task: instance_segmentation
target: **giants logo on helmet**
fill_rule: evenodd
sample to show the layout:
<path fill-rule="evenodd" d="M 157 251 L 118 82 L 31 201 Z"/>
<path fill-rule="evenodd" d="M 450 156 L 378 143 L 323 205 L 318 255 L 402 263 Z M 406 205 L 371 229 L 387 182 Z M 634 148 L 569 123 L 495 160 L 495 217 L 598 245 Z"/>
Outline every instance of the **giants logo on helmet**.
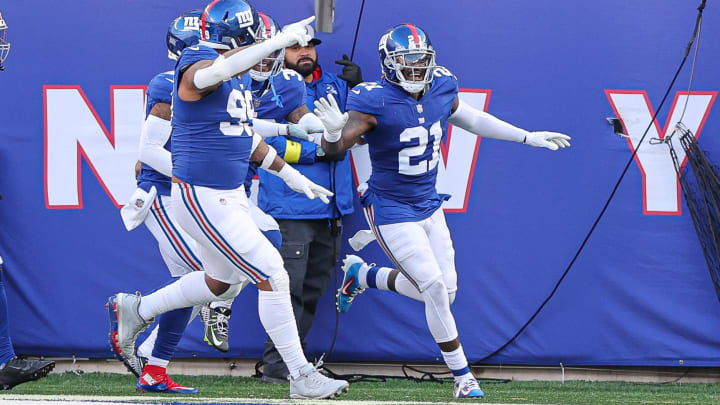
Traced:
<path fill-rule="evenodd" d="M 252 11 L 250 10 L 245 10 L 247 11 L 242 11 L 235 14 L 238 20 L 239 26 L 241 28 L 245 27 L 252 26 L 254 21 L 253 18 Z"/>
<path fill-rule="evenodd" d="M 199 17 L 197 16 L 185 16 L 184 19 L 184 23 L 182 31 L 199 31 L 200 27 L 200 23 L 201 21 Z"/>

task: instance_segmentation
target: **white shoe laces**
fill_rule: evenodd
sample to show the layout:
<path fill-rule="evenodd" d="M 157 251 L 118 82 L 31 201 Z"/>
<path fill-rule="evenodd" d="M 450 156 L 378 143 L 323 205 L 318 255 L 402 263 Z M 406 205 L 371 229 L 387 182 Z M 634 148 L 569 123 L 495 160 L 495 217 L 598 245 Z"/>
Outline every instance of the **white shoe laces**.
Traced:
<path fill-rule="evenodd" d="M 216 319 L 215 326 L 217 330 L 218 335 L 222 337 L 227 338 L 228 334 L 228 325 L 229 327 L 228 321 L 228 317 L 221 313 L 215 310 Z"/>
<path fill-rule="evenodd" d="M 462 382 L 462 388 L 468 392 L 472 392 L 471 391 L 476 389 L 480 389 L 480 386 L 478 382 L 475 378 L 468 378 Z"/>

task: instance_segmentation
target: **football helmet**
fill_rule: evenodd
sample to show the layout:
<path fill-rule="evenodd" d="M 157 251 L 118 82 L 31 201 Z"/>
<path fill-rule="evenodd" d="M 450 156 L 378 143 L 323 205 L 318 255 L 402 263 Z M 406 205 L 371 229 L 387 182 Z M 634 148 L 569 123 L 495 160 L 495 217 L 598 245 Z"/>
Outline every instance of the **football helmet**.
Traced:
<path fill-rule="evenodd" d="M 6 59 L 9 53 L 10 49 L 10 44 L 7 40 L 7 25 L 0 12 L 0 70 L 4 70 L 3 63 Z"/>
<path fill-rule="evenodd" d="M 201 18 L 200 44 L 216 49 L 228 50 L 255 43 L 254 34 L 258 25 L 258 19 L 257 10 L 246 0 L 214 0 L 204 8 Z"/>
<path fill-rule="evenodd" d="M 184 48 L 197 44 L 199 39 L 199 33 L 200 21 L 202 14 L 202 10 L 193 10 L 185 13 L 178 17 L 170 24 L 167 35 L 166 40 L 168 51 L 168 57 L 176 61 Z"/>
<path fill-rule="evenodd" d="M 381 38 L 379 44 L 379 52 L 381 68 L 385 78 L 390 82 L 400 86 L 409 93 L 417 93 L 421 91 L 432 82 L 434 70 L 436 66 L 435 57 L 436 55 L 429 38 L 425 31 L 412 24 L 408 23 L 395 26 L 386 32 Z"/>
<path fill-rule="evenodd" d="M 275 51 L 262 60 L 249 71 L 249 73 L 253 80 L 260 82 L 267 80 L 269 77 L 277 75 L 280 71 L 283 65 L 285 52 L 285 47 Z M 275 20 L 266 13 L 258 12 L 258 25 L 253 34 L 255 42 L 259 43 L 271 38 L 280 32 L 280 28 Z"/>

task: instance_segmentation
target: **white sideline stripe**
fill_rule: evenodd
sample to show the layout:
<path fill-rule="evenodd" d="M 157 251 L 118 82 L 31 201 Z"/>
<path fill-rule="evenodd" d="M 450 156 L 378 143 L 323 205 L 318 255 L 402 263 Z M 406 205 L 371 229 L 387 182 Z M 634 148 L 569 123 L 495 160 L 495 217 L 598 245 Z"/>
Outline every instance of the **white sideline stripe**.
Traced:
<path fill-rule="evenodd" d="M 176 395 L 108 396 L 66 395 L 37 395 L 4 394 L 0 396 L 0 404 L 8 400 L 15 404 L 60 405 L 67 405 L 71 403 L 79 404 L 106 405 L 131 404 L 136 405 L 141 404 L 174 403 L 180 404 L 185 403 L 221 403 L 276 404 L 318 404 L 317 400 L 264 399 L 252 398 L 217 398 Z M 334 399 L 336 400 L 322 400 L 328 404 L 337 405 L 404 404 L 433 405 L 444 404 L 440 402 L 390 401 L 351 401 Z M 501 405 L 492 403 L 482 402 L 483 405 Z"/>

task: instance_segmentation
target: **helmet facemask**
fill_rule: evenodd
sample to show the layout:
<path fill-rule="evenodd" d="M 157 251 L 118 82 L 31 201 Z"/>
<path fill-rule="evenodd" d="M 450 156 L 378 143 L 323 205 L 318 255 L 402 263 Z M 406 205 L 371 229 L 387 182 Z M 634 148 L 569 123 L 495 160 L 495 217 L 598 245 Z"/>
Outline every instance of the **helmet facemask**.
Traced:
<path fill-rule="evenodd" d="M 270 77 L 277 75 L 282 68 L 284 62 L 285 50 L 284 48 L 270 54 L 250 69 L 249 73 L 252 79 L 258 82 L 266 81 Z M 259 43 L 265 39 L 263 39 L 256 41 Z"/>
<path fill-rule="evenodd" d="M 4 67 L 2 67 L 3 62 L 5 61 L 9 53 L 10 49 L 10 44 L 7 40 L 7 24 L 0 13 L 0 70 L 4 70 Z"/>
<path fill-rule="evenodd" d="M 435 52 L 431 49 L 424 49 L 422 50 L 400 50 L 388 53 L 384 63 L 389 68 L 395 71 L 397 82 L 402 88 L 410 93 L 417 93 L 421 91 L 432 82 L 434 70 L 436 66 L 435 59 Z"/>

